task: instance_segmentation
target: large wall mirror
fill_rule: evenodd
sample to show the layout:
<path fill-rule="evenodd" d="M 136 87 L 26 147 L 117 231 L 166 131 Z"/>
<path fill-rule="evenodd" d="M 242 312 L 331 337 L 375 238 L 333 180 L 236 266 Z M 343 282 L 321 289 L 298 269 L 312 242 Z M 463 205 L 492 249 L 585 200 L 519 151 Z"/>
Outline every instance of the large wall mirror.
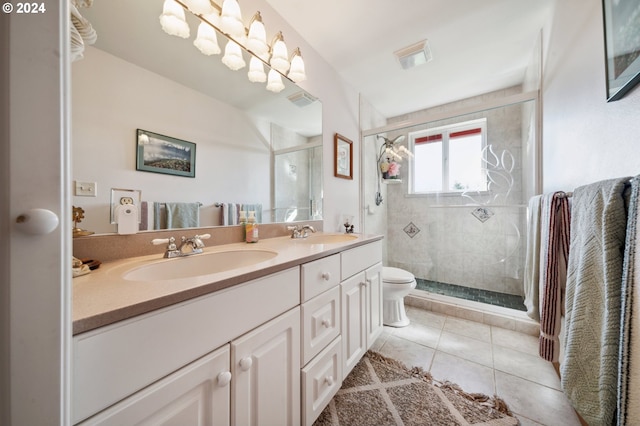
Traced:
<path fill-rule="evenodd" d="M 117 228 L 110 220 L 112 188 L 140 191 L 146 208 L 141 215 L 141 229 L 153 229 L 153 205 L 165 203 L 199 203 L 200 226 L 223 226 L 221 205 L 261 205 L 263 223 L 322 219 L 322 105 L 318 99 L 283 77 L 285 88 L 277 94 L 266 90 L 265 83 L 252 83 L 247 78 L 249 54 L 244 51 L 247 67 L 234 72 L 221 63 L 221 55 L 204 56 L 193 44 L 199 23 L 198 17 L 186 13 L 192 36 L 186 39 L 165 34 L 159 22 L 163 1 L 96 0 L 91 7 L 78 9 L 98 33 L 96 44 L 86 47 L 83 58 L 72 63 L 72 179 L 77 182 L 96 182 L 95 196 L 73 196 L 73 205 L 84 209 L 84 218 L 79 227 L 97 233 L 115 232 Z M 195 177 L 136 170 L 137 128 L 196 145 Z M 265 22 L 268 37 L 279 30 Z M 218 34 L 218 41 L 223 52 L 227 38 Z"/>

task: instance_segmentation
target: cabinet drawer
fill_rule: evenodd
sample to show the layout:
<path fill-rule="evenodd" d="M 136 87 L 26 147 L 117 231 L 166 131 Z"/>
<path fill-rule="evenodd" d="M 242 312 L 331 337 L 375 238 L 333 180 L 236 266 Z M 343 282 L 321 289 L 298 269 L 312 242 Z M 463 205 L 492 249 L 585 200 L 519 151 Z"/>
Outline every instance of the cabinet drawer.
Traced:
<path fill-rule="evenodd" d="M 302 384 L 303 410 L 302 417 L 304 425 L 312 425 L 315 420 L 340 388 L 342 384 L 342 364 L 341 337 L 338 337 L 310 363 L 301 371 L 302 379 Z"/>
<path fill-rule="evenodd" d="M 298 266 L 290 269 L 140 316 L 76 336 L 73 340 L 72 407 L 73 424 L 80 421 L 137 391 L 254 328 L 298 305 L 300 298 L 300 274 Z"/>
<path fill-rule="evenodd" d="M 382 261 L 382 245 L 381 241 L 377 241 L 348 250 L 341 253 L 341 279 L 344 280 L 364 270 L 377 263 Z"/>
<path fill-rule="evenodd" d="M 305 302 L 318 295 L 339 284 L 340 280 L 340 269 L 341 259 L 339 254 L 334 255 L 303 264 L 301 268 L 302 292 L 302 302 Z"/>
<path fill-rule="evenodd" d="M 336 337 L 340 334 L 341 325 L 340 292 L 340 286 L 335 286 L 334 288 L 310 300 L 302 305 L 303 343 L 303 365 L 305 365 Z"/>

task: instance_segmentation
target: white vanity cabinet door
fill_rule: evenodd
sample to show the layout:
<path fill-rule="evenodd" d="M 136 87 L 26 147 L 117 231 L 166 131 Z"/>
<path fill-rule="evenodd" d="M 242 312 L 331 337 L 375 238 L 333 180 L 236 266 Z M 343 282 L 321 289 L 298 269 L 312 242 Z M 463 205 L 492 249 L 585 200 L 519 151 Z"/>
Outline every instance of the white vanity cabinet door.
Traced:
<path fill-rule="evenodd" d="M 303 402 L 302 413 L 303 425 L 310 426 L 317 418 L 340 388 L 342 384 L 343 377 L 342 370 L 342 344 L 341 337 L 338 337 L 321 352 L 317 357 L 302 369 L 302 390 Z"/>
<path fill-rule="evenodd" d="M 80 425 L 120 426 L 125 425 L 168 425 L 219 426 L 230 425 L 230 349 L 228 344 L 221 348 L 188 365 L 148 387 L 127 398 L 104 411 L 84 421 Z"/>
<path fill-rule="evenodd" d="M 239 426 L 249 425 L 256 426 L 262 425 L 295 426 L 300 423 L 301 400 L 300 395 L 300 307 L 296 308 L 274 319 L 243 336 L 231 342 L 232 358 L 232 424 Z"/>
<path fill-rule="evenodd" d="M 382 267 L 382 263 L 378 263 L 365 271 L 367 307 L 366 319 L 367 325 L 367 350 L 371 347 L 376 339 L 379 337 L 383 330 L 383 320 Z"/>
<path fill-rule="evenodd" d="M 362 272 L 346 280 L 341 283 L 342 305 L 342 324 L 343 358 L 343 373 L 345 377 L 359 361 L 366 351 L 367 347 L 367 323 L 366 318 L 367 306 L 367 296 L 365 274 L 366 273 Z"/>
<path fill-rule="evenodd" d="M 341 315 L 340 286 L 335 286 L 334 288 L 316 297 L 302 305 L 302 364 L 305 365 L 323 349 L 327 345 L 339 335 L 341 331 Z"/>

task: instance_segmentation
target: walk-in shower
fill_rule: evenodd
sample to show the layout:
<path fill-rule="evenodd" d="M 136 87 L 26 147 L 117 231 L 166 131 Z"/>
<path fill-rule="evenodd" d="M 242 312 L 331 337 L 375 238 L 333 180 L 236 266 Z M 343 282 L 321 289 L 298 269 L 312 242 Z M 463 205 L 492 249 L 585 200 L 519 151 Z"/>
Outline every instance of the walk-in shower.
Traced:
<path fill-rule="evenodd" d="M 384 264 L 408 270 L 415 275 L 418 283 L 417 290 L 465 298 L 515 309 L 523 310 L 523 274 L 525 258 L 527 199 L 538 191 L 536 94 L 523 94 L 514 88 L 512 93 L 505 91 L 449 105 L 433 110 L 387 120 L 385 125 L 364 133 L 362 152 L 363 214 L 364 232 L 385 234 Z M 413 154 L 407 158 L 380 158 L 380 134 L 390 141 L 402 136 L 403 146 Z M 388 170 L 391 163 L 399 172 L 393 177 L 380 178 L 380 170 Z"/>

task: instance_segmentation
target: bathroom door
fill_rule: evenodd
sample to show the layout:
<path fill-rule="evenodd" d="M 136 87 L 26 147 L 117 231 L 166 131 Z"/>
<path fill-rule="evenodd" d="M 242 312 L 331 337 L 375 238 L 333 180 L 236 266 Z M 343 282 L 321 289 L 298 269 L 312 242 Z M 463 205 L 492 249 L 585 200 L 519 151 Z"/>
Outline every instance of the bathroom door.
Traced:
<path fill-rule="evenodd" d="M 69 76 L 68 49 L 68 1 L 47 1 L 38 13 L 22 14 L 10 9 L 19 3 L 5 2 L 0 17 L 0 86 L 0 133 L 2 141 L 0 145 L 1 213 L 2 234 L 0 246 L 0 337 L 4 343 L 0 351 L 0 424 L 30 425 L 43 424 L 69 424 L 68 409 L 68 377 L 70 327 L 70 277 L 71 225 L 68 167 L 68 86 Z M 35 208 L 48 209 L 59 218 L 60 223 L 52 232 L 41 235 L 26 234 L 15 219 Z"/>

